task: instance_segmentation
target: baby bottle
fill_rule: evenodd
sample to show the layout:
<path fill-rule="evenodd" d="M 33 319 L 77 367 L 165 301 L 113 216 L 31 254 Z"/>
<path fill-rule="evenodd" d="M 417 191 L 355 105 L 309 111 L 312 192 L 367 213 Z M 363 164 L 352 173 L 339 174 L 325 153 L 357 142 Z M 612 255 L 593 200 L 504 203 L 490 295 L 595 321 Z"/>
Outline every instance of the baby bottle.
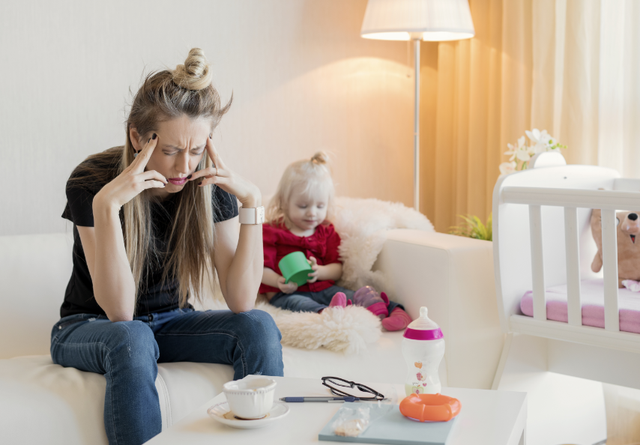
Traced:
<path fill-rule="evenodd" d="M 420 310 L 420 317 L 415 320 L 407 327 L 402 344 L 402 351 L 408 367 L 408 372 L 405 384 L 406 395 L 414 394 L 435 394 L 441 392 L 441 384 L 438 372 L 439 365 L 444 355 L 445 347 L 443 335 L 439 326 L 428 317 L 428 308 L 423 306 Z"/>

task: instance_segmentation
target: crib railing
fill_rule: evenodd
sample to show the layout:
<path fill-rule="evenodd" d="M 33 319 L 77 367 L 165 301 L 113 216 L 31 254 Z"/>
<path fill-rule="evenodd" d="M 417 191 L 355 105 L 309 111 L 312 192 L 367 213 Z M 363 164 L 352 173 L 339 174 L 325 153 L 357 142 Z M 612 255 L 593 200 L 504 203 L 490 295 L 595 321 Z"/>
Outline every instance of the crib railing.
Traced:
<path fill-rule="evenodd" d="M 502 188 L 501 202 L 528 205 L 530 229 L 533 304 L 534 320 L 546 321 L 545 275 L 544 267 L 542 206 L 564 207 L 564 217 L 567 287 L 568 325 L 582 326 L 580 274 L 579 260 L 580 256 L 578 216 L 578 208 L 602 209 L 601 219 L 604 292 L 605 330 L 619 333 L 618 275 L 616 225 L 616 210 L 633 209 L 640 209 L 640 193 L 628 191 L 591 190 L 533 187 L 507 187 Z"/>

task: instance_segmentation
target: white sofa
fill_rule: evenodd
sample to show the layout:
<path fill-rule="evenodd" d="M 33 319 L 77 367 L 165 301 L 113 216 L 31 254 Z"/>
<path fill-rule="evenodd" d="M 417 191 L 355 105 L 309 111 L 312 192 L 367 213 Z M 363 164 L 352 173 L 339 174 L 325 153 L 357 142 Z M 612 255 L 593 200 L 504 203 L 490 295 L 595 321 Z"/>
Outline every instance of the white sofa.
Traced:
<path fill-rule="evenodd" d="M 103 376 L 54 365 L 49 355 L 50 329 L 59 317 L 59 309 L 71 270 L 71 235 L 57 234 L 0 237 L 0 414 L 0 444 L 107 444 L 103 424 L 103 410 L 105 383 Z M 383 248 L 374 267 L 388 273 L 395 291 L 391 298 L 403 304 L 414 319 L 422 305 L 429 306 L 430 316 L 441 325 L 446 341 L 446 354 L 440 372 L 444 385 L 490 389 L 498 362 L 503 340 L 499 325 L 493 277 L 492 243 L 438 233 L 398 229 L 389 231 Z M 319 378 L 324 375 L 335 375 L 358 381 L 396 383 L 404 380 L 406 369 L 401 352 L 402 332 L 385 333 L 361 355 L 349 356 L 324 349 L 310 350 L 284 347 L 285 376 Z M 190 363 L 160 364 L 156 385 L 159 391 L 164 427 L 172 424 L 220 392 L 223 383 L 232 379 L 231 366 Z"/>

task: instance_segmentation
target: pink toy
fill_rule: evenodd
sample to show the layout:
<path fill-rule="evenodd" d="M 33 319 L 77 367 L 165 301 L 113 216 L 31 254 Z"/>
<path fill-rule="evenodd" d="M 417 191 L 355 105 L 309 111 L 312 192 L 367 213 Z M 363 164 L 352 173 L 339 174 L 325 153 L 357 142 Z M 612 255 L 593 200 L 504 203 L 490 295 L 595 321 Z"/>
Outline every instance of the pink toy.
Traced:
<path fill-rule="evenodd" d="M 356 291 L 353 297 L 353 305 L 364 307 L 366 308 L 375 315 L 382 319 L 386 318 L 389 314 L 388 309 L 389 300 L 387 296 L 384 292 L 379 293 L 372 286 L 364 286 Z"/>

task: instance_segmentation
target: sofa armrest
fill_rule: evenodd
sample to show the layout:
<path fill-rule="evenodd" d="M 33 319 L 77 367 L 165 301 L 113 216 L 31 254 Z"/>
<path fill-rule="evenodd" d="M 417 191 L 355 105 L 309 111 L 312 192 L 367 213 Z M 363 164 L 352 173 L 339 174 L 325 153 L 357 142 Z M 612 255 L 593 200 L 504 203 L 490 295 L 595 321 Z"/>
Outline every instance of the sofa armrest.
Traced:
<path fill-rule="evenodd" d="M 447 375 L 447 385 L 453 386 L 490 389 L 502 349 L 503 335 L 500 330 L 493 272 L 493 251 L 491 242 L 440 233 L 403 229 L 388 231 L 387 240 L 373 268 L 383 272 L 393 292 L 389 297 L 403 305 L 412 318 L 418 317 L 420 306 L 428 306 L 430 318 L 440 325 L 445 336 Z"/>

